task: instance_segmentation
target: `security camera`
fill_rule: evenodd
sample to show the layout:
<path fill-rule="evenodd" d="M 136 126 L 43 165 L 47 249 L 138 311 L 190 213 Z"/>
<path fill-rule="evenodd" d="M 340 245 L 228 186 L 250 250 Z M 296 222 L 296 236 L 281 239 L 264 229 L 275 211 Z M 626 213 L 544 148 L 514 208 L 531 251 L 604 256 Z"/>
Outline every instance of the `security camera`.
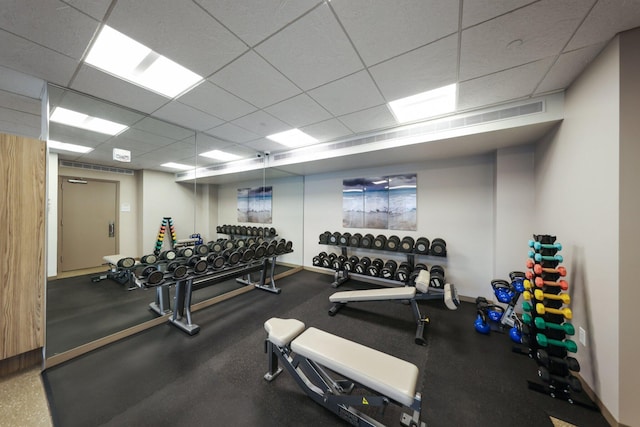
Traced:
<path fill-rule="evenodd" d="M 257 154 L 256 152 L 256 157 L 259 158 L 263 157 L 262 156 L 262 154 L 258 152 Z"/>
<path fill-rule="evenodd" d="M 270 154 L 270 152 L 269 151 L 265 151 L 264 154 L 265 156 L 269 156 Z"/>

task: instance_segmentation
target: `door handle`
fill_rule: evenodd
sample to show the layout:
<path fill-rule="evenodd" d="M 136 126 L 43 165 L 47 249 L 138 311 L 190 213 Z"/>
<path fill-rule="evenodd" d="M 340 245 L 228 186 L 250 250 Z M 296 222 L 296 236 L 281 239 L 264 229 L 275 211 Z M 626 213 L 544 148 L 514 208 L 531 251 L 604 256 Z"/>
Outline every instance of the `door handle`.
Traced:
<path fill-rule="evenodd" d="M 108 227 L 108 231 L 109 235 L 110 238 L 115 237 L 115 224 L 114 222 L 110 222 Z"/>

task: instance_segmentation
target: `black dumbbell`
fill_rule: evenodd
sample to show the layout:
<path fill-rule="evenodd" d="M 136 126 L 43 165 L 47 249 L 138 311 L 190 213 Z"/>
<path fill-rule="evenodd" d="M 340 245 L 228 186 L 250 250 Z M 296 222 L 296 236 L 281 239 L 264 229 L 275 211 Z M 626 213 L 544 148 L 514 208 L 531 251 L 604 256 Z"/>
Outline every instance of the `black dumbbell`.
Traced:
<path fill-rule="evenodd" d="M 209 252 L 209 248 L 208 246 L 203 244 L 199 244 L 194 247 L 194 253 L 199 255 L 202 256 L 206 256 Z"/>
<path fill-rule="evenodd" d="M 327 255 L 327 253 L 323 251 L 313 257 L 312 261 L 312 265 L 317 267 L 321 267 L 323 265 L 322 261 Z"/>
<path fill-rule="evenodd" d="M 400 243 L 398 250 L 398 251 L 402 252 L 407 253 L 413 252 L 415 243 L 415 240 L 410 236 L 405 236 Z"/>
<path fill-rule="evenodd" d="M 405 261 L 400 264 L 396 270 L 395 274 L 394 276 L 395 280 L 402 282 L 407 282 L 409 279 L 410 274 L 412 270 L 411 265 L 410 263 Z"/>
<path fill-rule="evenodd" d="M 213 267 L 215 269 L 219 269 L 223 267 L 224 267 L 225 263 L 226 262 L 225 257 L 220 254 L 216 253 L 210 253 L 207 257 L 207 263 Z"/>
<path fill-rule="evenodd" d="M 348 260 L 344 262 L 343 269 L 346 271 L 353 271 L 355 265 L 359 263 L 359 257 L 352 255 Z"/>
<path fill-rule="evenodd" d="M 154 254 L 149 254 L 142 257 L 141 258 L 141 263 L 144 264 L 155 264 L 157 261 L 158 260 L 156 255 Z"/>
<path fill-rule="evenodd" d="M 256 247 L 254 250 L 254 259 L 258 260 L 262 258 L 266 255 L 266 246 L 256 246 Z"/>
<path fill-rule="evenodd" d="M 366 271 L 371 262 L 370 258 L 366 257 L 362 257 L 359 261 L 354 267 L 354 272 L 358 273 L 359 274 L 366 274 Z"/>
<path fill-rule="evenodd" d="M 330 268 L 332 266 L 333 262 L 336 258 L 337 257 L 335 253 L 330 253 L 332 254 L 329 254 L 322 259 L 322 266 L 326 268 Z"/>
<path fill-rule="evenodd" d="M 255 250 L 250 248 L 246 248 L 242 255 L 242 261 L 246 263 L 247 263 L 254 259 L 256 252 Z"/>
<path fill-rule="evenodd" d="M 338 244 L 341 246 L 348 246 L 350 241 L 351 233 L 348 232 L 342 233 L 338 239 Z"/>
<path fill-rule="evenodd" d="M 329 242 L 329 237 L 331 236 L 331 232 L 327 231 L 326 231 L 319 235 L 319 243 L 322 244 L 328 244 Z"/>
<path fill-rule="evenodd" d="M 173 250 L 164 250 L 166 251 L 162 251 L 159 255 L 159 257 L 161 260 L 165 260 L 170 261 L 176 258 L 177 255 L 175 251 Z"/>
<path fill-rule="evenodd" d="M 333 234 L 329 236 L 329 238 L 328 243 L 332 245 L 338 245 L 341 234 L 338 232 L 334 232 Z"/>
<path fill-rule="evenodd" d="M 372 248 L 379 250 L 384 250 L 385 248 L 387 239 L 386 236 L 380 234 L 374 239 L 372 244 Z"/>
<path fill-rule="evenodd" d="M 562 358 L 554 356 L 550 356 L 546 350 L 542 349 L 538 349 L 536 352 L 536 357 L 539 362 L 545 367 L 549 368 L 553 365 L 565 366 L 569 370 L 576 372 L 580 372 L 580 366 L 578 361 L 573 357 L 566 357 Z"/>
<path fill-rule="evenodd" d="M 391 235 L 387 240 L 385 246 L 385 250 L 392 251 L 396 251 L 399 249 L 400 241 L 401 241 L 399 237 L 395 235 Z"/>
<path fill-rule="evenodd" d="M 551 374 L 547 368 L 542 366 L 538 368 L 538 375 L 544 382 L 557 385 L 559 384 L 566 387 L 570 387 L 574 391 L 578 392 L 582 391 L 582 387 L 580 382 L 577 378 L 572 375 L 569 375 L 565 377 L 560 376 Z"/>
<path fill-rule="evenodd" d="M 414 268 L 411 272 L 409 278 L 409 285 L 414 286 L 417 277 L 422 270 L 427 270 L 428 272 L 428 268 L 427 265 L 422 263 L 419 263 L 414 266 Z"/>
<path fill-rule="evenodd" d="M 446 256 L 447 251 L 446 248 L 446 242 L 441 238 L 435 238 L 431 243 L 430 254 L 434 256 L 442 256 L 442 257 Z"/>
<path fill-rule="evenodd" d="M 384 264 L 383 260 L 379 258 L 375 258 L 367 268 L 366 274 L 370 276 L 377 277 L 378 277 L 382 268 L 383 268 Z"/>
<path fill-rule="evenodd" d="M 445 282 L 445 271 L 443 267 L 439 265 L 435 265 L 431 267 L 430 274 L 430 286 L 434 288 L 440 289 L 444 288 Z"/>
<path fill-rule="evenodd" d="M 362 237 L 363 236 L 359 233 L 356 233 L 352 235 L 349 240 L 349 246 L 353 247 L 357 247 L 360 245 L 360 241 Z"/>
<path fill-rule="evenodd" d="M 360 247 L 365 248 L 371 248 L 374 238 L 375 237 L 371 234 L 365 234 L 362 238 L 360 242 Z"/>
<path fill-rule="evenodd" d="M 380 276 L 386 279 L 393 279 L 395 273 L 398 266 L 396 261 L 392 260 L 388 260 L 383 267 L 380 272 Z"/>
<path fill-rule="evenodd" d="M 158 286 L 164 282 L 164 274 L 162 271 L 158 270 L 156 266 L 146 266 L 141 269 L 137 275 L 143 279 L 145 279 L 146 286 Z"/>
<path fill-rule="evenodd" d="M 427 254 L 429 253 L 430 243 L 429 239 L 425 237 L 420 237 L 415 241 L 414 251 L 419 254 Z"/>

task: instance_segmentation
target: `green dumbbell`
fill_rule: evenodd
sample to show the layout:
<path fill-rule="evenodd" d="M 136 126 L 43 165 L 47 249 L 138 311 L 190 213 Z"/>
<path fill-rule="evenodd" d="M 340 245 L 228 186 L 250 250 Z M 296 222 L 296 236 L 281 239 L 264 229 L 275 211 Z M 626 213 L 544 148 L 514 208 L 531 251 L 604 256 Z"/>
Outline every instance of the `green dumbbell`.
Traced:
<path fill-rule="evenodd" d="M 522 319 L 523 323 L 528 324 L 526 325 L 531 325 L 532 323 L 532 316 L 528 313 L 523 313 L 522 315 Z"/>
<path fill-rule="evenodd" d="M 573 353 L 577 352 L 577 346 L 575 342 L 569 339 L 561 341 L 562 340 L 549 339 L 543 334 L 539 333 L 536 335 L 536 339 L 539 345 L 546 347 L 549 345 L 552 345 L 561 347 L 565 347 L 568 351 Z"/>
<path fill-rule="evenodd" d="M 522 306 L 524 311 L 528 312 L 532 312 L 534 309 L 533 305 L 530 303 L 525 301 Z"/>
<path fill-rule="evenodd" d="M 571 323 L 556 324 L 556 323 L 547 322 L 541 317 L 535 317 L 535 326 L 539 329 L 546 329 L 563 330 L 566 334 L 571 335 L 575 335 L 575 329 Z"/>
<path fill-rule="evenodd" d="M 562 245 L 559 243 L 549 244 L 545 244 L 538 242 L 534 242 L 532 243 L 534 244 L 529 246 L 532 247 L 536 250 L 545 249 L 553 249 L 562 250 Z"/>

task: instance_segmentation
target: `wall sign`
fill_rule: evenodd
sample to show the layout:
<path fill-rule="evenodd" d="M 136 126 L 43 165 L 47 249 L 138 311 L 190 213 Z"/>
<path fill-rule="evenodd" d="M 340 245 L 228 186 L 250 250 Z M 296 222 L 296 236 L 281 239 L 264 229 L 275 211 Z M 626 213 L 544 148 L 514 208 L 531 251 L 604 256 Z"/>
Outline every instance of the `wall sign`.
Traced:
<path fill-rule="evenodd" d="M 238 222 L 263 223 L 272 223 L 272 186 L 266 187 L 242 188 L 237 190 L 237 202 Z"/>

